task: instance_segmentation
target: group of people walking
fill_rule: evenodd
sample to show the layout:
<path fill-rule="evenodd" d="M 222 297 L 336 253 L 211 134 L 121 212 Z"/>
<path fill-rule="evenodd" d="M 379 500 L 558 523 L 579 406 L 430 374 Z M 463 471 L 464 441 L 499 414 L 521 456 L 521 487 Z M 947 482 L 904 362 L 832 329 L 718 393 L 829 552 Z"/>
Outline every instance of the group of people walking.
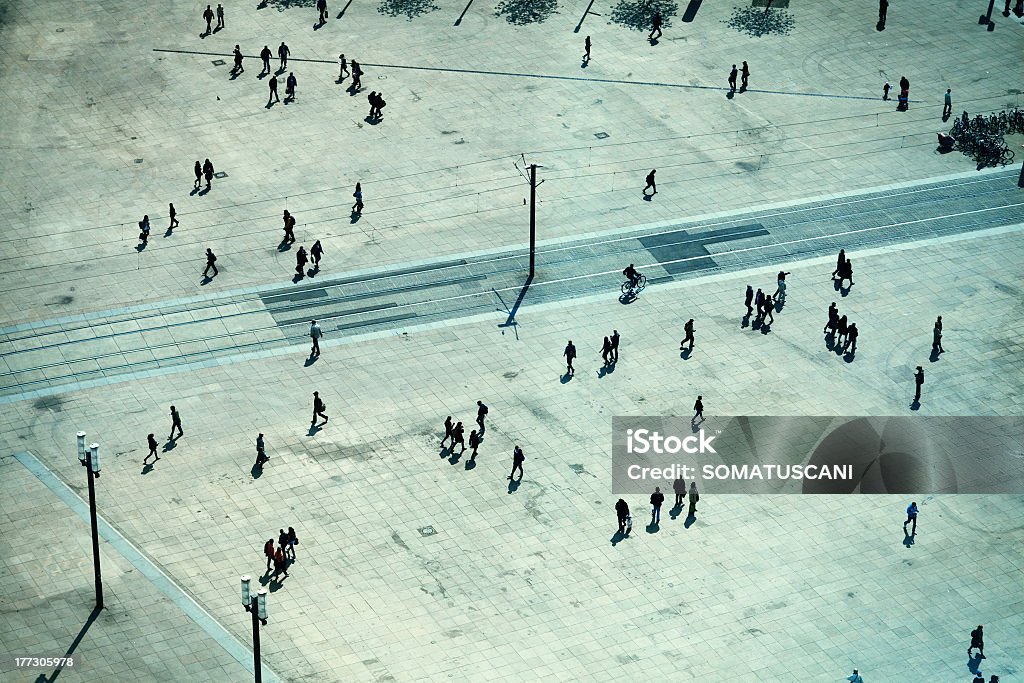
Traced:
<path fill-rule="evenodd" d="M 441 440 L 440 444 L 443 448 L 448 441 L 448 452 L 453 453 L 456 445 L 461 445 L 460 456 L 466 449 L 464 425 L 461 421 L 454 422 L 449 414 L 444 423 L 445 433 Z M 489 409 L 483 402 L 478 400 L 476 422 L 478 429 L 472 430 L 469 436 L 469 446 L 471 450 L 470 462 L 474 462 L 486 428 L 485 422 Z"/>
<path fill-rule="evenodd" d="M 855 323 L 849 322 L 846 315 L 839 316 L 837 304 L 833 301 L 828 310 L 828 320 L 823 330 L 823 334 L 827 335 L 834 336 L 836 347 L 846 351 L 848 348 L 852 354 L 856 351 L 857 338 L 859 333 Z"/>
<path fill-rule="evenodd" d="M 688 490 L 684 478 L 679 477 L 673 483 L 673 491 L 675 495 L 675 509 L 681 511 L 685 500 L 689 500 L 688 518 L 695 518 L 698 503 L 700 498 L 695 481 L 690 483 Z M 618 535 L 628 537 L 632 530 L 633 523 L 629 505 L 624 499 L 620 498 L 615 504 L 615 508 L 618 526 Z M 651 514 L 650 526 L 655 527 L 660 526 L 660 516 L 665 497 L 658 486 L 650 496 Z"/>
<path fill-rule="evenodd" d="M 283 573 L 284 577 L 289 577 L 287 567 L 296 560 L 295 546 L 300 542 L 293 527 L 289 527 L 287 531 L 280 529 L 276 548 L 274 537 L 269 538 L 264 546 L 264 554 L 267 559 L 267 573 L 275 577 Z"/>

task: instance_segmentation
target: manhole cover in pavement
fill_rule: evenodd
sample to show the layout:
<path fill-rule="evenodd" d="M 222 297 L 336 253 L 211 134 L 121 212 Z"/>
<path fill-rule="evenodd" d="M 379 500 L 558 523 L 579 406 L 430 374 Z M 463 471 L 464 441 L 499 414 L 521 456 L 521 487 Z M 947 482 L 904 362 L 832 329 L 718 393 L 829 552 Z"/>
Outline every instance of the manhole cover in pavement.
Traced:
<path fill-rule="evenodd" d="M 220 171 L 222 172 L 216 172 L 214 175 L 215 178 L 221 179 L 229 176 L 226 172 Z"/>
<path fill-rule="evenodd" d="M 425 537 L 435 535 L 437 532 L 433 527 L 428 525 L 418 529 L 421 536 Z"/>
<path fill-rule="evenodd" d="M 223 60 L 217 59 L 219 60 L 213 60 L 212 63 L 215 66 L 222 66 L 226 64 L 227 63 Z"/>
<path fill-rule="evenodd" d="M 143 163 L 143 159 L 141 158 L 137 158 L 133 160 L 135 164 L 141 164 Z"/>
<path fill-rule="evenodd" d="M 607 133 L 602 131 L 602 132 L 595 133 L 594 136 L 598 139 L 605 139 L 609 137 L 611 137 Z"/>

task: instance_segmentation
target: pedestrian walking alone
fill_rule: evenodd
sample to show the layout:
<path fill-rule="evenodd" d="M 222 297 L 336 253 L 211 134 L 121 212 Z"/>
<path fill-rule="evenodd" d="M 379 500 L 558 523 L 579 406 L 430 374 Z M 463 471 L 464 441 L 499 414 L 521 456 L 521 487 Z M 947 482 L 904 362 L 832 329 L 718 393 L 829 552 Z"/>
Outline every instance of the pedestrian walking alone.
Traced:
<path fill-rule="evenodd" d="M 312 246 L 309 253 L 313 264 L 314 270 L 319 270 L 319 265 L 323 255 L 323 248 L 320 240 L 316 240 Z"/>
<path fill-rule="evenodd" d="M 944 121 L 948 119 L 951 114 L 952 108 L 951 89 L 947 89 L 946 93 L 944 95 L 944 104 L 942 117 Z"/>
<path fill-rule="evenodd" d="M 485 431 L 485 419 L 489 411 L 488 407 L 479 400 L 477 402 L 478 408 L 476 422 L 479 428 L 479 433 L 482 435 Z"/>
<path fill-rule="evenodd" d="M 316 320 L 311 320 L 309 333 L 312 341 L 312 345 L 310 357 L 320 357 L 320 352 L 319 341 L 323 334 L 322 330 Z"/>
<path fill-rule="evenodd" d="M 585 39 L 584 48 L 584 52 L 583 59 L 585 64 L 588 64 L 591 58 L 591 51 L 592 45 L 591 38 L 588 34 Z"/>
<path fill-rule="evenodd" d="M 691 482 L 688 496 L 689 502 L 688 517 L 695 517 L 696 507 L 700 497 L 696 485 L 696 481 Z"/>
<path fill-rule="evenodd" d="M 172 421 L 172 425 L 168 439 L 169 440 L 173 440 L 184 435 L 180 414 L 174 405 L 170 405 L 170 414 Z M 177 430 L 177 436 L 174 434 Z"/>
<path fill-rule="evenodd" d="M 260 55 L 262 61 L 263 67 L 260 73 L 261 76 L 266 73 L 270 73 L 271 69 L 270 64 L 270 60 L 272 56 L 272 53 L 268 45 L 265 45 L 263 49 L 261 50 Z"/>
<path fill-rule="evenodd" d="M 891 89 L 891 85 L 887 82 L 883 86 L 883 101 L 889 101 L 889 93 Z"/>
<path fill-rule="evenodd" d="M 286 81 L 286 102 L 289 101 L 295 102 L 296 98 L 297 79 L 291 71 Z"/>
<path fill-rule="evenodd" d="M 744 303 L 747 310 L 747 316 L 751 315 L 753 311 L 752 302 L 754 295 L 754 291 L 751 285 L 747 285 L 745 294 Z"/>
<path fill-rule="evenodd" d="M 179 222 L 176 216 L 176 210 L 173 203 L 169 203 L 169 217 L 170 221 L 168 231 L 179 226 Z"/>
<path fill-rule="evenodd" d="M 902 111 L 907 111 L 909 107 L 909 81 L 905 76 L 901 76 L 900 83 L 900 92 L 898 98 L 898 105 L 897 110 Z"/>
<path fill-rule="evenodd" d="M 290 51 L 287 45 L 283 42 L 279 45 L 278 52 L 280 66 L 279 69 L 282 73 L 287 67 L 287 63 Z"/>
<path fill-rule="evenodd" d="M 647 175 L 645 180 L 646 184 L 643 191 L 644 196 L 647 196 L 647 189 L 653 189 L 651 195 L 657 194 L 656 185 L 655 179 L 656 169 L 652 169 L 652 171 Z"/>
<path fill-rule="evenodd" d="M 214 12 L 210 4 L 204 11 L 202 15 L 206 23 L 206 30 L 203 36 L 209 36 L 212 32 L 212 24 L 214 17 Z"/>
<path fill-rule="evenodd" d="M 619 356 L 620 335 L 616 329 L 613 329 L 613 333 L 610 338 L 611 343 L 612 355 L 612 362 L 617 363 Z"/>
<path fill-rule="evenodd" d="M 780 271 L 777 276 L 777 289 L 774 294 L 776 300 L 784 304 L 786 293 L 786 283 L 785 279 L 787 275 L 791 274 L 790 272 Z"/>
<path fill-rule="evenodd" d="M 700 422 L 704 422 L 703 411 L 704 407 L 702 401 L 702 395 L 698 395 L 698 396 L 693 407 L 694 415 L 691 422 L 695 424 L 699 421 Z"/>
<path fill-rule="evenodd" d="M 655 492 L 651 494 L 650 501 L 652 508 L 651 526 L 657 526 L 660 522 L 660 514 L 664 499 L 664 494 L 660 491 L 660 487 L 656 487 Z"/>
<path fill-rule="evenodd" d="M 211 187 L 212 179 L 215 173 L 214 167 L 211 161 L 207 158 L 204 162 L 203 167 L 203 173 L 205 178 L 206 184 L 206 188 L 208 191 Z"/>
<path fill-rule="evenodd" d="M 361 183 L 357 182 L 352 196 L 356 199 L 351 209 L 352 212 L 358 215 L 362 213 L 364 207 L 363 200 L 363 196 L 361 188 Z"/>
<path fill-rule="evenodd" d="M 986 658 L 983 652 L 984 642 L 983 625 L 978 625 L 976 629 L 972 630 L 970 634 L 971 639 L 970 646 L 967 651 L 968 657 L 972 656 L 972 652 L 974 649 L 978 649 L 980 658 Z"/>
<path fill-rule="evenodd" d="M 625 534 L 627 523 L 630 517 L 630 513 L 628 505 L 624 500 L 620 498 L 615 505 L 615 508 L 618 525 L 618 534 Z"/>
<path fill-rule="evenodd" d="M 884 28 L 886 23 L 888 4 L 888 0 L 879 0 L 878 19 L 879 27 Z"/>
<path fill-rule="evenodd" d="M 740 74 L 741 72 L 741 91 L 745 91 L 748 86 L 749 72 L 749 68 L 747 62 L 743 60 L 742 64 Z"/>
<path fill-rule="evenodd" d="M 270 572 L 273 564 L 275 552 L 275 546 L 274 539 L 270 538 L 265 544 L 264 549 L 264 553 L 267 558 L 267 572 Z"/>
<path fill-rule="evenodd" d="M 209 277 L 208 273 L 212 268 L 213 272 L 213 277 L 216 277 L 219 271 L 216 265 L 217 258 L 210 248 L 206 248 L 206 266 L 203 272 L 203 277 Z"/>
<path fill-rule="evenodd" d="M 296 274 L 300 277 L 304 275 L 304 270 L 308 260 L 308 256 L 306 250 L 301 245 L 296 253 Z"/>
<path fill-rule="evenodd" d="M 512 470 L 507 480 L 512 480 L 517 470 L 519 471 L 519 480 L 522 480 L 524 474 L 523 469 L 523 464 L 525 457 L 523 450 L 517 445 L 515 445 L 513 455 L 513 465 Z"/>
<path fill-rule="evenodd" d="M 652 17 L 652 28 L 649 34 L 649 40 L 652 41 L 656 40 L 662 36 L 662 26 L 663 20 L 659 11 L 655 11 Z"/>
<path fill-rule="evenodd" d="M 675 495 L 675 507 L 681 509 L 687 492 L 685 479 L 681 476 L 673 482 L 673 488 Z"/>
<path fill-rule="evenodd" d="M 925 379 L 924 371 L 922 366 L 917 366 L 915 376 L 914 374 L 915 384 L 915 396 L 914 398 L 915 402 L 919 402 L 921 397 L 922 387 L 924 383 Z"/>
<path fill-rule="evenodd" d="M 144 459 L 143 463 L 144 465 L 148 464 L 148 459 L 153 456 L 155 460 L 159 460 L 157 449 L 158 444 L 153 433 L 147 435 L 147 442 L 149 450 L 148 455 Z"/>
<path fill-rule="evenodd" d="M 244 69 L 242 65 L 243 56 L 240 50 L 240 47 L 237 43 L 233 51 L 234 59 L 234 66 L 231 72 L 235 74 L 240 74 L 244 72 Z"/>
<path fill-rule="evenodd" d="M 942 317 L 938 316 L 933 329 L 933 339 L 932 348 L 933 352 L 944 353 L 941 343 L 943 326 L 942 325 Z"/>
<path fill-rule="evenodd" d="M 324 425 L 329 419 L 326 413 L 326 404 L 315 390 L 313 393 L 313 417 L 311 422 L 311 426 L 316 426 L 318 418 L 322 419 Z"/>
<path fill-rule="evenodd" d="M 225 28 L 224 18 L 224 9 L 222 5 L 218 4 L 216 11 L 217 20 L 217 24 L 216 28 L 219 29 Z"/>
<path fill-rule="evenodd" d="M 573 361 L 577 356 L 576 348 L 571 340 L 569 340 L 562 355 L 566 358 L 567 366 L 566 375 L 574 375 Z"/>
<path fill-rule="evenodd" d="M 262 465 L 269 461 L 270 458 L 266 455 L 265 441 L 263 433 L 259 433 L 256 439 L 256 460 L 255 465 L 257 468 L 262 467 Z"/>
<path fill-rule="evenodd" d="M 282 215 L 284 236 L 281 243 L 295 243 L 294 228 L 296 222 L 293 215 L 286 209 Z"/>
<path fill-rule="evenodd" d="M 328 9 L 326 0 L 317 0 L 316 6 L 319 12 L 319 23 L 321 26 L 325 25 L 328 19 Z"/>
<path fill-rule="evenodd" d="M 684 325 L 684 331 L 685 335 L 680 344 L 680 350 L 684 349 L 685 345 L 689 342 L 689 347 L 692 351 L 695 343 L 694 332 L 694 319 L 689 319 Z"/>
<path fill-rule="evenodd" d="M 143 219 L 139 223 L 140 230 L 139 239 L 143 245 L 147 245 L 150 231 L 150 224 L 148 215 L 144 215 Z"/>
<path fill-rule="evenodd" d="M 916 527 L 919 510 L 916 502 L 912 502 L 906 509 L 907 519 L 903 524 L 903 528 L 905 533 L 908 524 L 912 524 L 911 536 L 916 535 Z"/>
<path fill-rule="evenodd" d="M 730 89 L 730 93 L 734 93 L 736 90 L 736 85 L 738 73 L 737 66 L 733 64 L 728 78 L 728 82 Z"/>

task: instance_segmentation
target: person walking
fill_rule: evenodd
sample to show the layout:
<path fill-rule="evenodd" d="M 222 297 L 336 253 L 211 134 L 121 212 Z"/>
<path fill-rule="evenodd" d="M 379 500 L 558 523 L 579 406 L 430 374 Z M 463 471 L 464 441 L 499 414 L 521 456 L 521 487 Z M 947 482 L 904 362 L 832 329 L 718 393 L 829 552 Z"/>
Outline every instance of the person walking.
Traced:
<path fill-rule="evenodd" d="M 318 392 L 314 391 L 313 394 L 313 417 L 311 422 L 311 426 L 317 426 L 317 422 L 318 418 L 322 418 L 324 424 L 328 423 L 329 418 L 325 411 L 326 411 L 326 404 L 320 397 Z"/>
<path fill-rule="evenodd" d="M 563 355 L 566 359 L 567 365 L 566 375 L 574 375 L 573 360 L 576 358 L 577 352 L 572 340 L 569 340 L 564 350 Z"/>
<path fill-rule="evenodd" d="M 843 344 L 848 334 L 848 320 L 846 315 L 842 315 L 839 319 L 836 325 L 836 344 Z"/>
<path fill-rule="evenodd" d="M 276 75 L 272 75 L 268 82 L 269 88 L 269 93 L 267 105 L 269 107 L 274 102 L 280 102 L 278 91 L 278 80 Z"/>
<path fill-rule="evenodd" d="M 952 110 L 951 89 L 947 88 L 947 90 L 944 96 L 944 104 L 942 117 L 943 121 L 947 120 L 951 114 Z"/>
<path fill-rule="evenodd" d="M 208 277 L 208 273 L 212 268 L 213 272 L 213 277 L 216 277 L 219 271 L 216 265 L 217 258 L 210 248 L 206 248 L 206 266 L 203 272 L 203 278 Z"/>
<path fill-rule="evenodd" d="M 740 87 L 741 91 L 745 91 L 748 86 L 749 73 L 749 69 L 748 65 L 746 61 L 742 61 L 741 72 L 741 85 Z"/>
<path fill-rule="evenodd" d="M 605 366 L 609 365 L 610 361 L 610 356 L 612 351 L 611 347 L 611 343 L 609 337 L 605 336 L 603 340 L 601 351 L 602 358 Z"/>
<path fill-rule="evenodd" d="M 779 271 L 777 278 L 777 289 L 774 294 L 776 300 L 784 304 L 786 293 L 786 284 L 785 279 L 787 275 L 792 273 L 784 271 Z"/>
<path fill-rule="evenodd" d="M 173 203 L 169 203 L 169 216 L 170 222 L 167 230 L 172 230 L 179 226 L 179 222 L 176 216 L 176 210 Z"/>
<path fill-rule="evenodd" d="M 733 64 L 728 78 L 728 82 L 730 89 L 730 93 L 734 93 L 736 90 L 736 85 L 738 73 L 737 66 Z"/>
<path fill-rule="evenodd" d="M 148 239 L 150 231 L 150 224 L 148 215 L 144 215 L 143 219 L 139 223 L 140 230 L 139 239 L 143 245 L 148 244 Z"/>
<path fill-rule="evenodd" d="M 274 568 L 273 577 L 283 573 L 286 578 L 289 576 L 287 570 L 287 563 L 282 549 L 279 547 L 274 554 Z"/>
<path fill-rule="evenodd" d="M 194 189 L 198 189 L 201 184 L 203 172 L 202 169 L 202 165 L 200 161 L 196 159 L 194 169 L 195 178 Z"/>
<path fill-rule="evenodd" d="M 652 508 L 651 526 L 657 526 L 660 524 L 660 514 L 664 499 L 664 494 L 660 491 L 660 487 L 656 487 L 655 492 L 651 494 L 650 501 Z"/>
<path fill-rule="evenodd" d="M 652 17 L 652 28 L 649 34 L 649 41 L 653 41 L 656 40 L 662 36 L 662 26 L 663 20 L 660 11 L 655 11 Z"/>
<path fill-rule="evenodd" d="M 888 0 L 879 0 L 878 19 L 878 23 L 881 28 L 885 28 L 887 14 L 888 4 L 889 4 Z"/>
<path fill-rule="evenodd" d="M 210 191 L 212 179 L 215 172 L 214 167 L 211 161 L 207 158 L 204 162 L 203 167 L 203 171 L 206 183 L 206 189 Z"/>
<path fill-rule="evenodd" d="M 845 249 L 840 249 L 839 253 L 837 257 L 836 267 L 832 274 L 833 279 L 844 270 L 846 260 L 845 253 Z"/>
<path fill-rule="evenodd" d="M 685 335 L 680 344 L 680 350 L 684 349 L 685 345 L 689 342 L 689 347 L 692 351 L 695 343 L 694 332 L 694 319 L 689 319 L 684 325 L 684 331 Z"/>
<path fill-rule="evenodd" d="M 619 357 L 619 353 L 620 335 L 617 330 L 618 329 L 613 329 L 613 333 L 610 338 L 611 343 L 612 357 L 612 363 L 617 363 Z"/>
<path fill-rule="evenodd" d="M 224 17 L 224 10 L 223 5 L 219 4 L 216 10 L 217 24 L 216 28 L 221 29 L 225 28 Z"/>
<path fill-rule="evenodd" d="M 752 303 L 754 295 L 754 291 L 751 285 L 747 284 L 746 289 L 744 301 L 744 304 L 747 310 L 747 315 L 748 317 L 752 314 L 753 310 Z"/>
<path fill-rule="evenodd" d="M 916 535 L 916 527 L 919 510 L 916 502 L 912 502 L 906 509 L 907 519 L 903 524 L 903 528 L 905 533 L 908 524 L 912 524 L 912 530 L 910 535 L 912 536 Z"/>
<path fill-rule="evenodd" d="M 212 24 L 214 17 L 214 12 L 212 9 L 211 5 L 207 5 L 207 7 L 204 11 L 202 15 L 206 23 L 206 32 L 202 35 L 207 36 L 212 34 Z"/>
<path fill-rule="evenodd" d="M 468 441 L 471 452 L 470 462 L 474 462 L 478 452 L 478 448 L 481 442 L 480 436 L 476 430 L 472 430 L 470 434 Z"/>
<path fill-rule="evenodd" d="M 269 461 L 270 458 L 266 455 L 264 433 L 259 433 L 256 440 L 256 449 L 257 455 L 255 463 L 256 467 L 262 467 L 262 465 Z"/>
<path fill-rule="evenodd" d="M 267 558 L 267 572 L 270 572 L 274 561 L 275 549 L 274 539 L 270 538 L 265 544 L 264 549 L 264 553 Z"/>
<path fill-rule="evenodd" d="M 356 60 L 352 60 L 351 65 L 352 85 L 350 86 L 353 92 L 358 92 L 361 88 L 361 77 L 364 73 Z"/>
<path fill-rule="evenodd" d="M 286 208 L 282 215 L 284 236 L 281 243 L 295 243 L 295 238 L 294 233 L 295 219 Z"/>
<path fill-rule="evenodd" d="M 625 535 L 627 523 L 630 517 L 630 513 L 628 505 L 624 500 L 620 498 L 615 505 L 615 508 L 618 525 L 618 533 Z"/>
<path fill-rule="evenodd" d="M 525 459 L 525 456 L 522 449 L 517 445 L 515 445 L 513 455 L 513 465 L 512 470 L 507 480 L 512 480 L 517 470 L 519 471 L 519 480 L 522 480 L 524 474 L 523 469 L 523 463 Z"/>
<path fill-rule="evenodd" d="M 305 267 L 308 262 L 308 256 L 306 250 L 301 245 L 296 253 L 296 274 L 301 278 L 304 274 Z"/>
<path fill-rule="evenodd" d="M 311 321 L 309 333 L 312 341 L 312 345 L 310 357 L 320 357 L 320 352 L 319 341 L 323 334 L 322 329 L 315 319 Z"/>
<path fill-rule="evenodd" d="M 770 323 L 774 323 L 774 317 L 773 315 L 775 303 L 771 295 L 766 295 L 764 299 L 764 306 L 765 316 L 768 318 Z"/>
<path fill-rule="evenodd" d="M 839 272 L 840 286 L 842 289 L 843 283 L 846 279 L 850 279 L 850 286 L 854 286 L 852 262 L 848 257 L 844 262 L 842 267 Z"/>
<path fill-rule="evenodd" d="M 463 423 L 459 420 L 453 429 L 452 436 L 452 445 L 450 449 L 453 453 L 455 444 L 461 445 L 460 454 L 464 453 L 466 447 L 464 433 L 464 428 Z"/>
<path fill-rule="evenodd" d="M 280 64 L 279 71 L 282 72 L 287 68 L 287 64 L 288 58 L 290 54 L 290 50 L 286 44 L 282 41 L 278 49 L 279 62 Z"/>
<path fill-rule="evenodd" d="M 355 202 L 350 210 L 357 215 L 361 215 L 364 207 L 363 200 L 363 196 L 361 188 L 361 183 L 357 182 L 352 196 L 355 198 Z"/>
<path fill-rule="evenodd" d="M 823 330 L 823 334 L 834 333 L 838 326 L 839 316 L 836 302 L 832 302 L 828 310 L 828 320 Z"/>
<path fill-rule="evenodd" d="M 287 543 L 285 553 L 286 557 L 290 557 L 294 562 L 296 558 L 295 547 L 299 542 L 297 535 L 293 527 L 289 526 L 286 539 Z"/>
<path fill-rule="evenodd" d="M 169 440 L 174 440 L 184 435 L 180 414 L 174 405 L 170 405 L 170 414 L 172 421 L 172 425 L 168 439 Z M 177 430 L 177 436 L 174 435 Z"/>
<path fill-rule="evenodd" d="M 149 449 L 149 453 L 144 459 L 143 464 L 147 465 L 150 457 L 154 457 L 156 461 L 159 460 L 157 449 L 158 444 L 153 433 L 147 435 L 147 442 Z"/>
<path fill-rule="evenodd" d="M 851 683 L 864 683 L 864 679 L 859 673 L 858 669 L 854 669 L 852 674 L 846 678 Z"/>
<path fill-rule="evenodd" d="M 689 501 L 688 517 L 695 517 L 696 507 L 700 497 L 696 485 L 696 481 L 691 481 L 688 495 Z"/>
<path fill-rule="evenodd" d="M 591 38 L 588 34 L 585 39 L 584 48 L 584 54 L 583 59 L 585 64 L 588 64 L 591 58 L 591 51 L 592 45 Z"/>
<path fill-rule="evenodd" d="M 848 328 L 847 333 L 847 339 L 844 345 L 844 350 L 849 349 L 849 353 L 856 353 L 857 339 L 859 332 L 855 323 L 851 323 Z"/>
<path fill-rule="evenodd" d="M 297 80 L 293 72 L 290 72 L 288 77 L 286 80 L 286 102 L 290 101 L 294 102 L 296 99 Z"/>
<path fill-rule="evenodd" d="M 921 397 L 922 387 L 925 380 L 924 371 L 922 366 L 917 366 L 915 376 L 914 374 L 915 384 L 915 396 L 914 398 L 915 402 L 919 402 Z"/>
<path fill-rule="evenodd" d="M 644 196 L 648 196 L 647 192 L 648 188 L 653 190 L 651 196 L 657 193 L 655 179 L 656 169 L 652 169 L 652 170 L 646 177 L 646 184 L 643 191 Z"/>
<path fill-rule="evenodd" d="M 319 12 L 319 25 L 324 26 L 328 19 L 328 9 L 326 0 L 317 0 L 316 6 Z"/>
<path fill-rule="evenodd" d="M 971 640 L 971 644 L 967 651 L 968 656 L 971 657 L 973 649 L 978 649 L 980 657 L 982 659 L 986 658 L 983 652 L 984 642 L 983 625 L 978 625 L 976 629 L 972 630 L 970 634 Z"/>
<path fill-rule="evenodd" d="M 933 339 L 932 348 L 933 352 L 944 353 L 941 343 L 943 326 L 942 325 L 942 317 L 938 316 L 933 329 Z"/>
<path fill-rule="evenodd" d="M 340 67 L 338 80 L 340 81 L 344 79 L 345 76 L 349 75 L 349 70 L 347 61 L 344 53 L 339 54 L 339 65 Z"/>
<path fill-rule="evenodd" d="M 240 50 L 240 47 L 237 43 L 233 51 L 234 59 L 234 66 L 232 70 L 232 74 L 240 74 L 244 72 L 244 69 L 242 65 L 243 56 Z"/>
<path fill-rule="evenodd" d="M 282 551 L 287 559 L 288 554 L 288 550 L 289 540 L 287 532 L 283 529 L 279 529 L 278 546 Z"/>
<path fill-rule="evenodd" d="M 270 61 L 272 56 L 272 52 L 266 44 L 259 54 L 262 61 L 263 67 L 260 73 L 260 76 L 271 72 Z"/>
<path fill-rule="evenodd" d="M 314 270 L 319 270 L 319 265 L 323 255 L 323 248 L 320 240 L 316 240 L 312 246 L 309 253 L 312 261 Z"/>
<path fill-rule="evenodd" d="M 479 400 L 477 402 L 478 408 L 476 422 L 479 428 L 479 433 L 482 435 L 485 431 L 485 419 L 489 411 L 488 407 Z"/>
<path fill-rule="evenodd" d="M 675 495 L 675 507 L 681 509 L 687 492 L 685 479 L 680 475 L 673 483 L 673 488 Z"/>
<path fill-rule="evenodd" d="M 448 416 L 444 422 L 445 434 L 440 443 L 441 446 L 443 446 L 447 440 L 453 436 L 454 424 L 451 416 Z"/>
<path fill-rule="evenodd" d="M 755 292 L 754 301 L 755 307 L 757 311 L 757 319 L 761 319 L 763 316 L 763 307 L 764 295 L 761 289 L 759 288 Z"/>
<path fill-rule="evenodd" d="M 693 407 L 694 415 L 691 422 L 695 424 L 699 421 L 700 422 L 704 422 L 703 411 L 704 407 L 702 401 L 702 395 L 698 395 L 698 396 Z"/>

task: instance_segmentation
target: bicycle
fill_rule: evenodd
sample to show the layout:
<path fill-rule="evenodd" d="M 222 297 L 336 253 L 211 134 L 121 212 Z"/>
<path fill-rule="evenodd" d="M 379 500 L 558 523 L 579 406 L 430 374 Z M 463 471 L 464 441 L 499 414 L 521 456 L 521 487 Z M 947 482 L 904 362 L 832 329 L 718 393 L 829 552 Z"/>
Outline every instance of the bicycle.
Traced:
<path fill-rule="evenodd" d="M 635 283 L 631 280 L 626 280 L 621 286 L 621 292 L 624 297 L 629 298 L 634 298 L 646 287 L 647 279 L 643 274 L 639 274 Z"/>

